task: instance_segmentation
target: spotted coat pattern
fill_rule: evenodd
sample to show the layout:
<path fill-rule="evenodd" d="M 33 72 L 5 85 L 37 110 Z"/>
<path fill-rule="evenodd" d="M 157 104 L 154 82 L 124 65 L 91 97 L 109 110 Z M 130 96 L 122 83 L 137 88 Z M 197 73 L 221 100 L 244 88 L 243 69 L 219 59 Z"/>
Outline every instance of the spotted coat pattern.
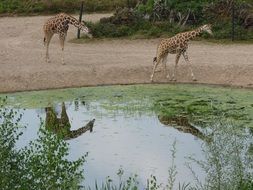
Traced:
<path fill-rule="evenodd" d="M 212 34 L 211 27 L 212 26 L 208 24 L 200 27 L 192 31 L 191 31 L 180 33 L 170 38 L 164 39 L 162 39 L 157 47 L 157 51 L 156 56 L 153 60 L 154 64 L 153 71 L 151 75 L 151 81 L 153 81 L 153 77 L 157 67 L 162 60 L 162 62 L 164 66 L 165 75 L 166 73 L 166 63 L 168 54 L 176 54 L 175 66 L 173 75 L 171 79 L 172 80 L 176 80 L 175 75 L 176 77 L 176 72 L 179 59 L 182 54 L 185 60 L 188 64 L 189 64 L 192 78 L 194 80 L 196 80 L 192 70 L 191 64 L 188 58 L 187 52 L 188 46 L 188 42 L 205 31 L 209 33 L 210 34 Z M 166 78 L 170 78 L 169 73 Z"/>
<path fill-rule="evenodd" d="M 64 62 L 64 52 L 63 54 L 64 48 L 64 44 L 66 36 L 67 36 L 67 32 L 69 28 L 69 24 L 74 26 L 84 32 L 87 36 L 92 37 L 92 35 L 88 33 L 90 32 L 83 22 L 80 22 L 75 18 L 65 13 L 60 13 L 53 17 L 48 19 L 45 23 L 43 27 L 44 35 L 44 44 L 46 47 L 46 62 L 49 62 L 49 54 L 48 50 L 49 48 L 49 44 L 53 35 L 56 34 L 58 34 L 62 50 L 62 64 L 66 64 Z"/>

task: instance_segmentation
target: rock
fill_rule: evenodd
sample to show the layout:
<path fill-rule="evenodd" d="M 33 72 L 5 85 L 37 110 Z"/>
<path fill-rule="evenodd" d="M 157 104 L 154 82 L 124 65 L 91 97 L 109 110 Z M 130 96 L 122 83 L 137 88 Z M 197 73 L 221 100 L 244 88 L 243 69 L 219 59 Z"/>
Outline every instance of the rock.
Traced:
<path fill-rule="evenodd" d="M 253 13 L 248 15 L 247 16 L 244 21 L 244 24 L 245 28 L 249 29 L 249 28 L 253 29 Z"/>

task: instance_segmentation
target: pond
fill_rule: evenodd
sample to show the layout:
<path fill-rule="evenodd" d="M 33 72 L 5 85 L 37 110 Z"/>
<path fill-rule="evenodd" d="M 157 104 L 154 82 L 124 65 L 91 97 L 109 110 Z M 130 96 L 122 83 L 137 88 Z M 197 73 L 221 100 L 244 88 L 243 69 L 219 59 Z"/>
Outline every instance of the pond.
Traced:
<path fill-rule="evenodd" d="M 151 175 L 155 176 L 159 183 L 167 184 L 169 176 L 169 171 L 175 164 L 177 173 L 175 184 L 184 183 L 196 184 L 200 182 L 206 183 L 211 178 L 215 180 L 214 172 L 216 171 L 214 155 L 218 156 L 218 162 L 224 163 L 223 175 L 233 174 L 233 167 L 237 169 L 236 162 L 222 162 L 226 158 L 234 159 L 233 152 L 235 157 L 239 155 L 243 164 L 252 158 L 253 110 L 253 91 L 245 89 L 236 89 L 206 86 L 182 85 L 158 85 L 108 86 L 102 87 L 94 87 L 28 92 L 5 94 L 0 96 L 7 96 L 7 106 L 16 109 L 22 109 L 23 115 L 21 122 L 27 126 L 18 142 L 19 148 L 28 145 L 30 141 L 36 139 L 41 120 L 47 129 L 62 136 L 69 144 L 70 150 L 69 159 L 74 160 L 88 153 L 87 161 L 84 165 L 85 186 L 94 186 L 95 181 L 102 183 L 108 175 L 113 181 L 118 182 L 117 172 L 121 167 L 124 171 L 124 176 L 130 176 L 136 174 L 141 187 L 145 186 Z M 243 173 L 253 172 L 248 168 L 243 168 Z M 203 170 L 202 160 L 206 164 Z M 215 146 L 215 151 L 211 148 Z"/>

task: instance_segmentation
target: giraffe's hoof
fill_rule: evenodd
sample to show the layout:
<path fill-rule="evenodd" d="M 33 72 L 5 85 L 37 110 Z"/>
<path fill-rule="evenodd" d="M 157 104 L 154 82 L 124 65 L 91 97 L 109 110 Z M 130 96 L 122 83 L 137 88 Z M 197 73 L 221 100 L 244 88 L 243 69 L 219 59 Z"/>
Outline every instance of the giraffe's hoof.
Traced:
<path fill-rule="evenodd" d="M 197 79 L 195 78 L 192 79 L 193 81 L 197 81 Z"/>

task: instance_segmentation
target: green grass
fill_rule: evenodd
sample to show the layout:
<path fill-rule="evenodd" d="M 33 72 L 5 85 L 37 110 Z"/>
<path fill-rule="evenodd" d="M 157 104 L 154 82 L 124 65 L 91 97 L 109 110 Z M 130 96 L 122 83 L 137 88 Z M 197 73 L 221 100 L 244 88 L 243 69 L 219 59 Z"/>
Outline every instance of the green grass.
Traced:
<path fill-rule="evenodd" d="M 81 9 L 80 8 L 82 0 L 40 0 L 36 1 L 28 0 L 1 0 L 0 3 L 0 14 L 6 13 L 13 14 L 21 14 L 44 13 L 50 13 L 65 12 L 72 13 L 77 12 Z M 98 12 L 111 11 L 116 9 L 114 8 L 128 6 L 127 1 L 125 0 L 83 0 L 84 2 L 84 8 L 85 12 Z M 129 3 L 130 6 L 134 6 L 137 2 L 134 0 L 130 0 Z"/>
<path fill-rule="evenodd" d="M 24 108 L 31 108 L 46 107 L 49 103 L 52 104 L 64 101 L 72 101 L 76 99 L 83 100 L 86 102 L 99 102 L 101 107 L 105 109 L 109 112 L 112 112 L 120 110 L 129 114 L 134 114 L 143 111 L 151 114 L 154 110 L 158 115 L 172 117 L 183 116 L 188 118 L 192 122 L 204 126 L 204 124 L 216 121 L 220 119 L 230 120 L 244 126 L 248 126 L 253 127 L 253 104 L 252 102 L 253 94 L 252 90 L 202 86 L 190 85 L 134 85 L 132 86 L 117 86 L 93 87 L 70 89 L 54 90 L 44 91 L 26 92 L 1 95 L 3 96 L 8 96 L 8 105 Z"/>

